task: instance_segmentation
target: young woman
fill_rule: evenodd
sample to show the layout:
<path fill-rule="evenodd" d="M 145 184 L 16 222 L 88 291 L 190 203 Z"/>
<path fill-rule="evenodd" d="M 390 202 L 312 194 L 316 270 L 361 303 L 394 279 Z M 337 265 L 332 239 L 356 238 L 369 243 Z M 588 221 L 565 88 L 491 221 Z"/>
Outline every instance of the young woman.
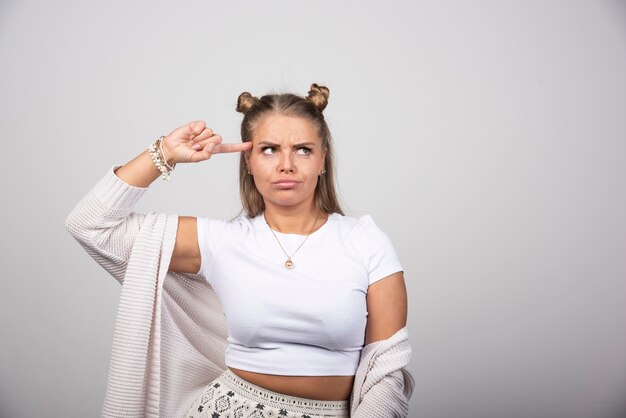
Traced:
<path fill-rule="evenodd" d="M 189 122 L 156 141 L 153 147 L 114 171 L 115 176 L 130 187 L 146 188 L 162 174 L 168 174 L 178 163 L 198 163 L 208 160 L 215 154 L 241 152 L 239 176 L 243 212 L 231 221 L 180 215 L 168 272 L 198 274 L 214 289 L 223 307 L 229 331 L 223 373 L 205 386 L 188 407 L 187 417 L 345 417 L 350 416 L 350 402 L 363 347 L 389 338 L 405 327 L 407 318 L 407 297 L 402 268 L 391 242 L 368 215 L 357 218 L 344 215 L 335 195 L 332 138 L 323 114 L 329 95 L 328 88 L 313 83 L 307 98 L 287 93 L 254 97 L 246 91 L 239 96 L 237 110 L 244 114 L 241 128 L 242 144 L 228 144 L 202 121 Z M 375 402 L 398 402 L 393 397 L 379 398 Z M 389 383 L 378 377 L 380 390 Z"/>

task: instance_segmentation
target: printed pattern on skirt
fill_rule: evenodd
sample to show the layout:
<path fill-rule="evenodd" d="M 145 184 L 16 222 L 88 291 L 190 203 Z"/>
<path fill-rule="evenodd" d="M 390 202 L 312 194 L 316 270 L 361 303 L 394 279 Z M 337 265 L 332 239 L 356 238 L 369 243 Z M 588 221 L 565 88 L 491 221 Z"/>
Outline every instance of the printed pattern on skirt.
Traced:
<path fill-rule="evenodd" d="M 349 400 L 334 401 L 317 400 L 287 395 L 272 391 L 253 384 L 241 378 L 227 368 L 224 373 L 207 385 L 204 390 L 194 401 L 185 417 L 190 418 L 320 418 L 349 418 Z"/>

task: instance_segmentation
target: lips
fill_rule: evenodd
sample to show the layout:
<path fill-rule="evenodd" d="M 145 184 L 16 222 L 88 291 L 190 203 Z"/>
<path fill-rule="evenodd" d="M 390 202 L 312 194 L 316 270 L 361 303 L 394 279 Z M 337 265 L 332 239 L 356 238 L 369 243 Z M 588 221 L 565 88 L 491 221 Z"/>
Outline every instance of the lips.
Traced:
<path fill-rule="evenodd" d="M 293 179 L 280 179 L 271 183 L 280 188 L 290 188 L 294 187 L 300 183 L 300 181 Z"/>

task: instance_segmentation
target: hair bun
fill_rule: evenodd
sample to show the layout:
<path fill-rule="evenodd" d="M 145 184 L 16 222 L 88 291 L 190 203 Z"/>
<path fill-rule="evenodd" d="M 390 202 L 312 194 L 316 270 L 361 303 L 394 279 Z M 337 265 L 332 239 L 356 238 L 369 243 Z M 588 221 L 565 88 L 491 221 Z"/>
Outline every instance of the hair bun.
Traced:
<path fill-rule="evenodd" d="M 259 98 L 253 96 L 248 92 L 244 92 L 239 95 L 237 103 L 236 111 L 244 114 L 252 107 L 259 102 Z"/>
<path fill-rule="evenodd" d="M 328 104 L 329 90 L 326 86 L 321 86 L 315 83 L 312 83 L 310 89 L 306 98 L 314 103 L 320 112 L 324 110 Z"/>

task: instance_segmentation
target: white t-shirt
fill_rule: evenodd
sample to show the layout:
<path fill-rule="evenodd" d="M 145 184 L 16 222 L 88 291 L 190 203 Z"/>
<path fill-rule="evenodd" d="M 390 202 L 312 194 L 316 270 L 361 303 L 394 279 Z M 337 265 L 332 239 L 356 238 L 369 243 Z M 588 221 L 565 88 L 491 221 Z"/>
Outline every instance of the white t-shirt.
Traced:
<path fill-rule="evenodd" d="M 243 214 L 231 221 L 197 217 L 198 237 L 202 260 L 199 272 L 215 290 L 223 306 L 229 331 L 225 360 L 227 366 L 255 372 L 284 375 L 355 375 L 364 343 L 367 314 L 366 294 L 369 285 L 402 269 L 395 250 L 387 235 L 379 229 L 369 215 L 355 218 L 334 213 L 329 216 L 327 222 L 311 235 L 292 258 L 293 268 L 288 270 L 284 265 L 287 258 L 261 214 L 253 218 Z M 304 240 L 305 235 L 274 232 L 287 253 L 291 255 Z"/>

